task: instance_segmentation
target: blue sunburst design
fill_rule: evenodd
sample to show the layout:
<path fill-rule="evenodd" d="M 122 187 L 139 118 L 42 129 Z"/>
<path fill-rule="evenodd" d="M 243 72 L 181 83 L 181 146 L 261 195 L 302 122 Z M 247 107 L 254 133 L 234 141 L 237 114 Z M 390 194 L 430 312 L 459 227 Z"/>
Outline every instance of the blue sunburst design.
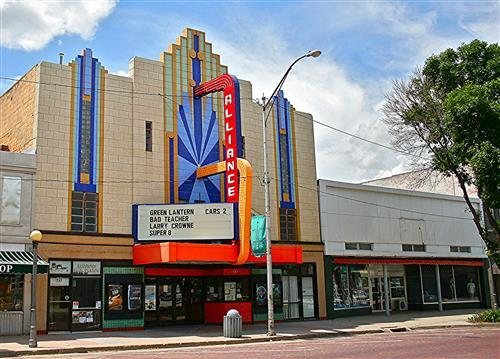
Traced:
<path fill-rule="evenodd" d="M 195 121 L 191 117 L 191 106 L 189 96 L 185 93 L 183 97 L 183 104 L 179 105 L 178 120 L 178 168 L 179 190 L 179 199 L 194 203 L 200 201 L 209 203 L 214 202 L 220 202 L 220 175 L 216 175 L 201 179 L 196 179 L 196 168 L 220 161 L 218 122 L 216 113 L 213 109 L 212 99 L 207 96 L 204 114 L 202 119 L 201 99 L 194 99 L 194 106 L 195 117 L 200 117 L 200 120 Z"/>

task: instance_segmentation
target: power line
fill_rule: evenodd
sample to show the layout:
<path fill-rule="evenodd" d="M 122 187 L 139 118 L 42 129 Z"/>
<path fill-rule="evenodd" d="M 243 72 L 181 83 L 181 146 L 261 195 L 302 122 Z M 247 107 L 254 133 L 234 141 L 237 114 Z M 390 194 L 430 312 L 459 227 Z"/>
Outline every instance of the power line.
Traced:
<path fill-rule="evenodd" d="M 417 214 L 439 217 L 454 219 L 467 220 L 473 220 L 473 218 L 452 216 L 438 214 L 401 208 L 389 206 L 381 204 L 371 202 L 357 199 L 350 197 L 323 191 L 319 190 L 319 188 L 315 189 L 297 184 L 296 183 L 297 187 L 313 191 L 327 195 L 351 201 L 369 205 L 383 208 L 388 209 L 406 212 Z"/>
<path fill-rule="evenodd" d="M 297 184 L 295 185 L 298 187 L 307 190 L 351 201 L 382 208 L 418 214 L 452 219 L 467 220 L 473 220 L 472 218 L 452 216 L 439 214 L 394 207 L 362 200 L 329 192 L 322 191 L 318 188 L 313 188 Z M 189 180 L 189 179 L 185 181 L 153 180 L 105 180 L 99 181 L 99 183 L 106 184 L 146 184 L 155 183 L 168 184 L 172 183 L 174 184 L 195 182 L 201 179 L 197 179 Z M 72 183 L 74 182 L 69 180 L 49 179 L 25 178 L 21 178 L 22 181 L 29 182 L 44 182 L 67 183 Z M 241 176 L 238 178 L 256 178 L 260 181 L 260 176 L 253 175 L 255 176 Z M 276 181 L 276 178 L 269 178 L 272 180 Z M 344 213 L 345 215 L 349 215 L 349 213 Z M 219 174 L 223 176 L 223 173 Z"/>
<path fill-rule="evenodd" d="M 173 180 L 105 180 L 97 181 L 97 183 L 108 184 L 143 184 L 156 183 L 169 184 L 171 183 L 176 184 L 193 183 L 215 175 L 224 175 L 224 172 L 220 173 L 217 173 L 206 177 L 193 179 L 186 179 L 185 181 Z M 65 180 L 49 178 L 45 179 L 39 178 L 30 178 L 22 177 L 21 181 L 38 183 L 43 182 L 66 183 L 75 183 L 71 180 Z M 257 178 L 260 182 L 260 176 L 255 175 L 251 176 L 239 176 L 238 178 L 242 179 L 251 178 Z"/>
<path fill-rule="evenodd" d="M 303 118 L 318 124 L 332 130 L 353 138 L 393 151 L 397 152 L 404 155 L 419 158 L 425 160 L 429 160 L 431 159 L 413 153 L 398 149 L 394 147 L 377 142 L 360 136 L 325 123 L 308 117 L 301 114 L 296 111 L 295 116 Z M 177 105 L 181 104 L 173 97 L 182 98 L 189 98 L 191 95 L 167 95 L 159 93 L 154 93 L 135 91 L 130 91 L 106 89 L 99 89 L 101 88 L 93 90 L 99 92 L 108 92 L 126 94 L 140 95 L 157 96 L 168 99 Z M 37 84 L 59 86 L 70 88 L 81 89 L 83 86 L 77 86 L 44 82 L 28 80 L 26 79 L 18 79 L 6 77 L 0 77 L 0 79 L 33 83 Z M 273 106 L 277 106 L 281 108 L 286 108 L 281 103 L 273 101 Z M 211 94 L 212 98 L 216 98 L 221 101 L 223 98 L 214 94 Z M 164 102 L 170 107 L 171 111 L 175 109 L 167 102 Z M 266 116 L 266 121 L 272 111 L 271 109 Z M 255 100 L 252 98 L 242 98 L 240 99 Z M 223 128 L 223 125 L 218 124 L 218 128 Z"/>

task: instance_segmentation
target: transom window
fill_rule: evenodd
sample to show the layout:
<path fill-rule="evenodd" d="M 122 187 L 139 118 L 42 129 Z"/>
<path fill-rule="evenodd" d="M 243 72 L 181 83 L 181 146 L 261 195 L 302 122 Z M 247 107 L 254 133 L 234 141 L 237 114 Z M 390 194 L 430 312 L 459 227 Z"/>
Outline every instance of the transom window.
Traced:
<path fill-rule="evenodd" d="M 425 252 L 426 250 L 426 248 L 424 244 L 403 244 L 402 246 L 402 250 L 406 252 Z"/>
<path fill-rule="evenodd" d="M 450 246 L 450 252 L 459 253 L 471 253 L 471 247 L 469 246 Z"/>
<path fill-rule="evenodd" d="M 345 249 L 348 250 L 373 250 L 373 243 L 352 242 L 351 242 L 346 242 L 345 245 Z"/>
<path fill-rule="evenodd" d="M 77 232 L 86 232 L 97 233 L 97 218 L 98 200 L 98 196 L 96 193 L 84 192 L 78 192 L 74 191 L 72 197 L 72 212 L 71 230 Z"/>

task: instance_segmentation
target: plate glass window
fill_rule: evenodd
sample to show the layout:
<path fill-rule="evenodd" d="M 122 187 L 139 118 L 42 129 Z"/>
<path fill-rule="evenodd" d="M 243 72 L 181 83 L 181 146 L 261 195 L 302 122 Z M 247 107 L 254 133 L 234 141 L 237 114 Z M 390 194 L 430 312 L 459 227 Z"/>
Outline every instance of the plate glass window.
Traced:
<path fill-rule="evenodd" d="M 4 275 L 0 276 L 0 311 L 23 311 L 23 275 L 9 274 L 11 275 Z"/>

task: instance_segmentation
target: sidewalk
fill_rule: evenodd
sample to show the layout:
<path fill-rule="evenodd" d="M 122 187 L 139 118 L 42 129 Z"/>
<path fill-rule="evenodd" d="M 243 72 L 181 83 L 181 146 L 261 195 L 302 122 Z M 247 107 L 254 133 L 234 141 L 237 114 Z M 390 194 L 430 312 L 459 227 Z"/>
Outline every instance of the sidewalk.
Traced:
<path fill-rule="evenodd" d="M 271 339 L 266 336 L 266 324 L 257 324 L 243 326 L 243 337 L 235 339 L 222 337 L 222 326 L 214 325 L 192 325 L 176 326 L 125 332 L 93 332 L 81 333 L 53 334 L 38 336 L 38 348 L 32 349 L 28 347 L 28 336 L 14 336 L 0 337 L 0 357 L 8 357 L 38 354 L 82 353 L 92 351 L 99 351 L 122 350 L 227 344 L 267 341 Z M 350 335 L 374 333 L 380 333 L 393 330 L 398 331 L 474 325 L 466 321 L 468 317 L 480 310 L 455 310 L 442 312 L 414 312 L 396 313 L 388 317 L 382 314 L 317 321 L 280 322 L 276 324 L 277 336 L 270 340 L 288 340 L 342 335 Z"/>

